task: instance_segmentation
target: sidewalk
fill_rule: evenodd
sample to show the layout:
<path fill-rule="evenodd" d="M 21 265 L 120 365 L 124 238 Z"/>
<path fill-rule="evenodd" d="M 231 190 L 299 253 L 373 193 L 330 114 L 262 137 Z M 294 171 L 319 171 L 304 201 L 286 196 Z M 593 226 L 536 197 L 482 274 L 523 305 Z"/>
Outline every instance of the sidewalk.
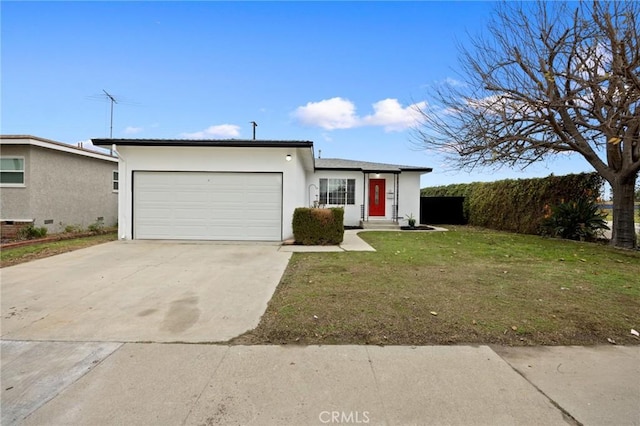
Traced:
<path fill-rule="evenodd" d="M 112 343 L 22 342 L 2 341 L 2 424 L 44 425 L 49 424 L 141 425 L 158 424 L 212 425 L 216 424 L 291 425 L 351 424 L 400 425 L 415 424 L 490 425 L 640 425 L 640 346 L 497 348 L 477 346 L 378 347 L 374 346 L 250 346 Z"/>

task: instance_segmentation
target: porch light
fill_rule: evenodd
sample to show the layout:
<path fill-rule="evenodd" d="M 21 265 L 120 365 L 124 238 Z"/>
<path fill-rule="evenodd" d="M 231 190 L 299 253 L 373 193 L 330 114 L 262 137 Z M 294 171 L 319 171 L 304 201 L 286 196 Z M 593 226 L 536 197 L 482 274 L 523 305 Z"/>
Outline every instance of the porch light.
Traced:
<path fill-rule="evenodd" d="M 286 158 L 286 161 L 290 161 L 292 160 L 292 156 L 293 155 L 287 154 L 285 158 Z"/>

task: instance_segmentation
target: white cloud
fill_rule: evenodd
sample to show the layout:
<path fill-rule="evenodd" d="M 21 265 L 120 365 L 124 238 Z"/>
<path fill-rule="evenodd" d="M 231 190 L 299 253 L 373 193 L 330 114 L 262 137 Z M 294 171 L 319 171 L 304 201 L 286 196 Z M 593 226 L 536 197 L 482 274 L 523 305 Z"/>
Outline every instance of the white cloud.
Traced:
<path fill-rule="evenodd" d="M 354 128 L 358 125 L 358 119 L 355 113 L 355 106 L 351 101 L 338 97 L 316 102 L 310 102 L 303 106 L 297 108 L 292 114 L 301 124 L 309 126 L 320 127 L 327 130 Z"/>
<path fill-rule="evenodd" d="M 463 87 L 467 86 L 467 84 L 454 78 L 448 77 L 444 80 L 444 83 L 450 86 L 457 87 Z"/>
<path fill-rule="evenodd" d="M 366 116 L 361 120 L 365 125 L 382 126 L 386 132 L 401 131 L 413 127 L 420 117 L 419 109 L 423 109 L 426 105 L 425 101 L 404 107 L 399 103 L 397 99 L 392 99 L 388 98 L 377 102 L 373 104 L 374 114 Z"/>
<path fill-rule="evenodd" d="M 204 130 L 196 132 L 190 133 L 182 133 L 180 136 L 185 138 L 194 139 L 219 138 L 218 137 L 228 138 L 237 137 L 240 135 L 240 126 L 231 124 L 223 124 L 221 125 L 217 125 L 211 126 Z"/>
<path fill-rule="evenodd" d="M 376 102 L 372 105 L 374 113 L 360 118 L 356 113 L 355 103 L 340 97 L 335 97 L 317 102 L 310 102 L 298 108 L 291 114 L 299 123 L 307 126 L 320 127 L 326 130 L 346 129 L 364 126 L 376 126 L 383 127 L 386 132 L 401 131 L 413 127 L 420 115 L 417 109 L 425 107 L 426 103 L 422 102 L 403 107 L 397 99 L 389 98 Z"/>
<path fill-rule="evenodd" d="M 124 131 L 125 134 L 137 134 L 143 131 L 144 129 L 141 127 L 127 126 Z"/>

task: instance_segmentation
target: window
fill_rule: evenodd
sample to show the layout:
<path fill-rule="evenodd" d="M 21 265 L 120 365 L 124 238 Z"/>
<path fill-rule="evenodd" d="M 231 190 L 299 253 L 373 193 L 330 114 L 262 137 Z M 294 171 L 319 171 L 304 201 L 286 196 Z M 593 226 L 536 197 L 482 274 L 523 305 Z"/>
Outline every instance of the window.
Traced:
<path fill-rule="evenodd" d="M 24 186 L 25 182 L 24 173 L 24 158 L 8 157 L 2 157 L 0 160 L 0 184 L 4 186 Z"/>
<path fill-rule="evenodd" d="M 327 205 L 351 205 L 355 204 L 355 179 L 320 179 L 320 194 L 319 203 Z"/>
<path fill-rule="evenodd" d="M 118 171 L 116 170 L 115 169 L 112 173 L 112 189 L 114 192 L 118 192 L 119 188 L 119 180 Z"/>

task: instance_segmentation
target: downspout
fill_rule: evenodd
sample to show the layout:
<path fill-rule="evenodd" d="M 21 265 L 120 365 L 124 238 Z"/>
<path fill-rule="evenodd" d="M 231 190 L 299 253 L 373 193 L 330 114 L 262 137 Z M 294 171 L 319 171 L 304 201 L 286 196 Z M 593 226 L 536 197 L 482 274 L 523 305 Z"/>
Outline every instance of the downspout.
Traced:
<path fill-rule="evenodd" d="M 365 221 L 366 203 L 366 198 L 367 188 L 366 179 L 367 175 L 363 170 L 363 198 L 362 211 L 361 215 L 362 217 L 362 221 Z"/>
<path fill-rule="evenodd" d="M 395 182 L 394 182 L 396 186 L 395 190 L 396 198 L 396 205 L 395 209 L 396 209 L 395 213 L 396 221 L 398 224 L 400 222 L 399 217 L 399 187 L 400 189 L 399 182 L 399 173 L 395 175 Z"/>

